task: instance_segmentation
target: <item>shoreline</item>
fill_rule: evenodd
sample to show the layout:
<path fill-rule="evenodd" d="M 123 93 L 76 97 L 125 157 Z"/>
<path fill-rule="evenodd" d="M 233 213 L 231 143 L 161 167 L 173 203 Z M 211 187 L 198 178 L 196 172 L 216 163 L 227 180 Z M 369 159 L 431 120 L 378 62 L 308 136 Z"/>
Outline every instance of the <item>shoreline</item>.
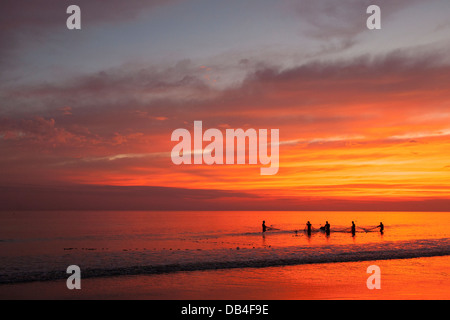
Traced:
<path fill-rule="evenodd" d="M 170 274 L 184 272 L 261 268 L 321 264 L 353 262 L 365 262 L 381 260 L 393 260 L 443 256 L 450 255 L 449 239 L 426 239 L 402 242 L 388 242 L 367 244 L 337 245 L 322 247 L 311 247 L 299 246 L 260 248 L 247 248 L 225 249 L 198 251 L 193 255 L 191 251 L 186 254 L 182 251 L 173 252 L 169 255 L 155 257 L 142 251 L 132 252 L 128 256 L 121 254 L 122 259 L 135 262 L 124 264 L 117 263 L 113 266 L 104 267 L 97 264 L 92 259 L 89 265 L 87 257 L 83 257 L 82 275 L 84 279 L 91 279 L 118 276 L 137 276 Z M 60 267 L 45 271 L 23 270 L 21 274 L 17 269 L 7 273 L 5 268 L 4 274 L 0 274 L 0 285 L 33 282 L 55 281 L 67 278 L 66 267 L 72 265 L 75 257 L 67 256 L 65 260 L 59 262 Z M 100 255 L 96 254 L 95 257 L 111 261 L 116 258 L 117 253 Z M 398 250 L 399 245 L 406 249 Z M 152 264 L 148 264 L 152 261 L 159 261 Z"/>
<path fill-rule="evenodd" d="M 0 284 L 0 300 L 43 300 L 76 299 L 99 300 L 107 299 L 170 300 L 226 300 L 230 299 L 245 300 L 290 300 L 367 299 L 398 300 L 421 299 L 446 300 L 450 298 L 450 284 L 448 270 L 450 256 L 444 256 L 403 259 L 381 260 L 267 267 L 263 268 L 245 268 L 199 271 L 185 271 L 169 274 L 125 276 L 81 279 L 81 290 L 67 290 L 65 280 L 8 284 Z M 366 286 L 367 275 L 366 268 L 370 265 L 379 265 L 381 270 L 381 290 L 369 290 Z"/>

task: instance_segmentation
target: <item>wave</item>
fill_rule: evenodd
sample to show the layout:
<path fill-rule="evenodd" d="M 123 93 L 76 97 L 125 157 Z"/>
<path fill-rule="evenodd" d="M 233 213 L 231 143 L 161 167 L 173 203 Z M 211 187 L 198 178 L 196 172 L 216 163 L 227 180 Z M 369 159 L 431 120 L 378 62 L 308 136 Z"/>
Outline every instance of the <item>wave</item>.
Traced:
<path fill-rule="evenodd" d="M 81 267 L 82 278 L 91 278 L 121 276 L 152 275 L 178 272 L 201 271 L 224 269 L 273 267 L 294 265 L 332 263 L 398 259 L 404 259 L 450 255 L 450 237 L 441 239 L 430 239 L 379 243 L 375 244 L 331 245 L 316 247 L 289 247 L 267 248 L 227 250 L 223 249 L 217 250 L 208 250 L 192 255 L 183 254 L 167 256 L 161 259 L 152 259 L 148 257 L 138 263 L 111 267 L 111 261 L 103 264 L 108 267 L 91 265 Z M 38 281 L 50 281 L 67 279 L 68 275 L 63 267 L 56 270 L 25 272 L 0 272 L 0 284 L 5 284 Z M 129 256 L 121 255 L 115 259 L 122 261 L 131 261 Z M 108 257 L 104 256 L 106 262 Z"/>

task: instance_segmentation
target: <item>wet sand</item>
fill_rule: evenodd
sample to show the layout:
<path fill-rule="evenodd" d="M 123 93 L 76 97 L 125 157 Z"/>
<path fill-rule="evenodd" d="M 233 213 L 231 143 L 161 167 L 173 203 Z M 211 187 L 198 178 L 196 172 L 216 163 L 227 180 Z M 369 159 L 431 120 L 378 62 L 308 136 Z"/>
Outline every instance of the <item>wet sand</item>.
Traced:
<path fill-rule="evenodd" d="M 82 279 L 81 290 L 67 290 L 65 280 L 56 281 L 24 283 L 9 285 L 0 285 L 0 299 L 111 299 L 212 300 L 298 300 L 313 299 L 317 300 L 338 299 L 366 299 L 406 300 L 413 299 L 426 300 L 431 299 L 447 301 L 450 297 L 450 280 L 448 270 L 450 263 L 450 256 L 407 259 L 301 265 L 281 267 L 251 268 L 186 272 L 181 272 L 169 274 Z M 381 289 L 368 290 L 366 280 L 371 275 L 365 272 L 370 265 L 378 265 L 381 270 Z"/>

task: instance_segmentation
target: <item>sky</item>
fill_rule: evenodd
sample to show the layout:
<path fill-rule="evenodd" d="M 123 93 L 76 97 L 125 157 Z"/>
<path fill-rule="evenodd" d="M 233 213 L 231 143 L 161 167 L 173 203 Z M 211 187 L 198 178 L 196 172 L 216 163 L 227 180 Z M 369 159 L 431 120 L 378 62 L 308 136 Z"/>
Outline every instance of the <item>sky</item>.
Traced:
<path fill-rule="evenodd" d="M 3 0 L 0 8 L 0 210 L 80 209 L 139 210 L 412 210 L 448 211 L 450 205 L 450 61 L 450 1 L 380 0 L 374 2 L 359 0 L 246 0 L 193 0 L 109 1 Z M 276 175 L 262 176 L 258 165 L 174 165 L 169 157 L 172 149 L 171 133 L 178 128 L 185 128 L 192 132 L 194 121 L 203 121 L 203 128 L 279 129 L 279 170 Z M 66 7 L 76 3 L 81 9 L 81 30 L 68 30 Z M 366 7 L 376 3 L 381 9 L 381 30 L 368 30 Z"/>

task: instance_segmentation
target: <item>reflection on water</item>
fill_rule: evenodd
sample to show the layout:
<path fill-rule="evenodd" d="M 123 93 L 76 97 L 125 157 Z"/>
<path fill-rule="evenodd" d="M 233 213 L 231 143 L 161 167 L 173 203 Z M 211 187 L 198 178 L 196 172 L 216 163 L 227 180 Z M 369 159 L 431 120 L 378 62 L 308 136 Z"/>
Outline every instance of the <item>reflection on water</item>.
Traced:
<path fill-rule="evenodd" d="M 93 277 L 108 275 L 112 268 L 116 274 L 149 274 L 189 270 L 206 270 L 220 268 L 241 268 L 333 262 L 357 261 L 445 255 L 450 253 L 450 240 L 448 229 L 449 213 L 375 212 L 94 212 L 36 212 L 2 213 L 0 217 L 0 254 L 2 261 L 0 268 L 0 282 L 47 280 L 66 275 L 56 273 L 70 264 L 84 265 L 84 274 Z M 319 229 L 327 220 L 331 224 L 329 235 Z M 261 233 L 261 223 L 264 219 L 273 230 Z M 312 222 L 311 234 L 305 233 L 306 221 Z M 377 227 L 382 222 L 385 226 L 383 235 Z M 351 233 L 352 220 L 355 224 L 355 235 Z"/>

